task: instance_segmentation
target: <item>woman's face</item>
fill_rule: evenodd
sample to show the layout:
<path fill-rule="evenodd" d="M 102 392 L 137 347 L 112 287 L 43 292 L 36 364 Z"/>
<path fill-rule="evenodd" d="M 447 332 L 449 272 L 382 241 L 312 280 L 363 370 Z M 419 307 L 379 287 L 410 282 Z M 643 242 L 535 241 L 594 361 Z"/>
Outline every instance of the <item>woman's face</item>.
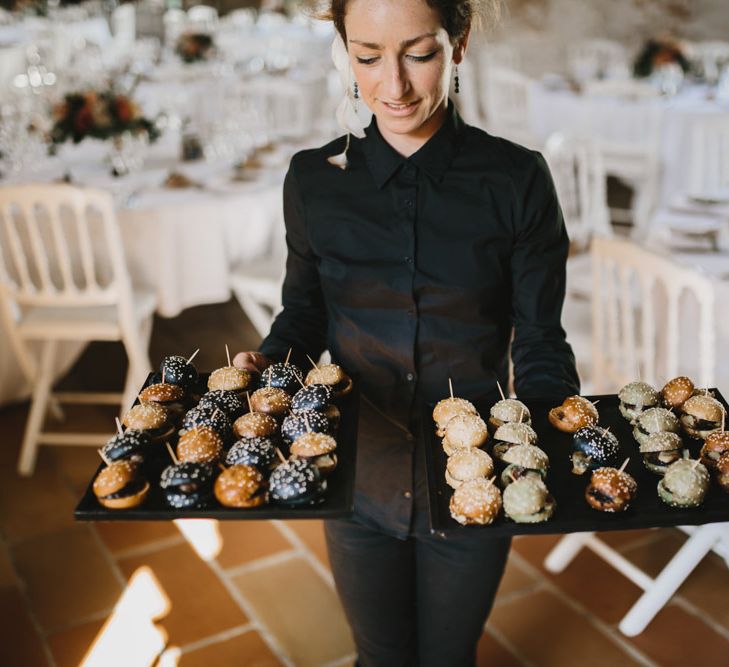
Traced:
<path fill-rule="evenodd" d="M 453 47 L 436 11 L 423 0 L 350 0 L 346 5 L 345 26 L 348 42 L 348 52 L 361 97 L 377 118 L 378 127 L 385 138 L 398 150 L 406 153 L 408 147 L 415 150 L 439 128 L 445 115 L 452 63 L 461 62 L 466 41 Z"/>

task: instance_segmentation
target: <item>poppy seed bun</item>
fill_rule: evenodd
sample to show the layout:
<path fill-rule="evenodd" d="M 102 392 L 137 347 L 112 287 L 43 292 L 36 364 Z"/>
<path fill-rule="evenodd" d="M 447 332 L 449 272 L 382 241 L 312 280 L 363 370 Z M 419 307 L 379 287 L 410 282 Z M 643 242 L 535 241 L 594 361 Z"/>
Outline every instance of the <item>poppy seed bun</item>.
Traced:
<path fill-rule="evenodd" d="M 708 470 L 700 462 L 688 459 L 682 459 L 669 466 L 663 478 L 658 484 L 658 495 L 667 504 L 674 507 L 697 507 L 702 503 L 708 489 L 710 480 Z"/>
<path fill-rule="evenodd" d="M 680 376 L 668 381 L 661 390 L 661 395 L 665 406 L 669 408 L 680 409 L 684 402 L 694 394 L 695 387 L 692 381 L 687 376 Z"/>
<path fill-rule="evenodd" d="M 223 453 L 223 441 L 219 434 L 212 427 L 205 425 L 200 425 L 183 433 L 178 440 L 177 449 L 177 455 L 180 461 L 187 461 L 209 463 L 218 461 Z"/>
<path fill-rule="evenodd" d="M 549 493 L 547 488 L 542 481 L 527 477 L 516 480 L 505 489 L 503 495 L 503 504 L 505 514 L 514 521 L 518 523 L 535 523 L 544 521 L 550 518 L 554 512 L 556 505 L 554 499 Z"/>
<path fill-rule="evenodd" d="M 597 424 L 599 418 L 599 414 L 593 403 L 581 396 L 575 395 L 565 399 L 562 405 L 551 409 L 548 416 L 551 425 L 563 432 L 573 433 L 585 426 L 591 426 Z"/>
<path fill-rule="evenodd" d="M 589 485 L 585 488 L 585 497 L 589 505 L 595 509 L 606 512 L 618 512 L 625 511 L 637 493 L 637 484 L 633 477 L 626 472 L 610 467 L 602 467 L 594 471 Z"/>
<path fill-rule="evenodd" d="M 715 468 L 719 460 L 725 452 L 729 452 L 729 431 L 716 431 L 708 435 L 702 448 L 700 454 L 702 463 L 711 469 Z"/>
<path fill-rule="evenodd" d="M 478 415 L 476 408 L 472 403 L 462 398 L 455 397 L 444 399 L 438 402 L 433 411 L 433 418 L 436 423 L 436 436 L 443 437 L 445 433 L 445 428 L 450 420 L 454 417 L 461 414 L 467 414 Z"/>
<path fill-rule="evenodd" d="M 680 425 L 678 418 L 671 412 L 664 408 L 657 407 L 647 409 L 638 416 L 633 429 L 633 435 L 636 441 L 641 445 L 647 439 L 650 434 L 661 432 L 669 432 L 676 433 L 679 431 Z"/>
<path fill-rule="evenodd" d="M 454 492 L 450 501 L 449 507 L 452 518 L 462 525 L 487 525 L 493 522 L 500 512 L 502 505 L 501 493 L 494 483 L 483 478 L 479 478 L 462 483 Z"/>
<path fill-rule="evenodd" d="M 495 403 L 491 408 L 488 423 L 490 431 L 494 432 L 502 425 L 506 423 L 519 422 L 523 422 L 527 424 L 531 424 L 531 418 L 529 410 L 524 403 L 516 399 L 503 399 Z"/>
<path fill-rule="evenodd" d="M 487 441 L 488 437 L 488 432 L 486 424 L 478 415 L 470 414 L 460 414 L 452 418 L 447 424 L 442 444 L 444 449 L 448 455 L 452 454 L 455 450 L 460 448 L 479 447 Z"/>
<path fill-rule="evenodd" d="M 353 381 L 346 374 L 341 367 L 335 364 L 325 364 L 313 369 L 307 374 L 305 382 L 306 385 L 318 384 L 330 386 L 336 398 L 347 394 L 351 392 L 353 385 Z"/>
<path fill-rule="evenodd" d="M 683 413 L 679 419 L 686 434 L 694 438 L 703 440 L 713 432 L 719 431 L 724 413 L 724 408 L 722 404 L 711 396 L 704 394 L 699 394 L 691 397 L 682 406 Z"/>
<path fill-rule="evenodd" d="M 149 483 L 138 475 L 138 465 L 126 460 L 122 460 L 113 463 L 100 471 L 93 484 L 93 491 L 101 505 L 110 509 L 125 509 L 135 507 L 143 503 L 149 493 L 150 487 Z"/>
<path fill-rule="evenodd" d="M 227 366 L 215 370 L 209 375 L 207 386 L 209 390 L 219 390 L 232 391 L 237 393 L 241 393 L 249 386 L 251 377 L 249 372 L 243 369 L 240 369 L 234 366 Z"/>
<path fill-rule="evenodd" d="M 274 387 L 264 387 L 257 390 L 250 395 L 250 401 L 253 411 L 270 415 L 275 418 L 281 418 L 287 414 L 291 407 L 291 397 L 287 392 L 280 388 Z"/>
<path fill-rule="evenodd" d="M 275 419 L 269 415 L 256 412 L 252 412 L 241 416 L 233 423 L 233 431 L 238 438 L 262 436 L 271 436 L 277 434 L 278 430 L 278 425 Z"/>
<path fill-rule="evenodd" d="M 220 473 L 214 484 L 214 493 L 216 498 L 224 507 L 247 508 L 259 506 L 267 502 L 266 484 L 263 476 L 259 470 L 249 465 L 233 465 Z"/>
<path fill-rule="evenodd" d="M 636 381 L 629 383 L 622 388 L 618 394 L 618 397 L 620 401 L 619 410 L 623 417 L 632 422 L 641 414 L 644 409 L 654 407 L 659 404 L 660 397 L 658 392 L 651 386 L 643 382 Z"/>
<path fill-rule="evenodd" d="M 473 479 L 489 477 L 493 472 L 493 460 L 485 451 L 475 448 L 457 450 L 453 455 L 448 458 L 445 475 L 445 478 L 448 485 L 455 489 L 465 482 Z"/>

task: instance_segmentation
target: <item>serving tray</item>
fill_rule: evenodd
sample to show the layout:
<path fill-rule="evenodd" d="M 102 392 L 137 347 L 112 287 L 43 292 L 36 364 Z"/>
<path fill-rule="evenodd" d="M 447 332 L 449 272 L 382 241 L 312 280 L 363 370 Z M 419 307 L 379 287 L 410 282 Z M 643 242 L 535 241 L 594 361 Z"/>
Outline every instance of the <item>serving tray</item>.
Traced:
<path fill-rule="evenodd" d="M 97 500 L 92 489 L 93 481 L 104 466 L 103 462 L 94 474 L 74 512 L 75 519 L 85 521 L 155 521 L 188 518 L 199 518 L 227 520 L 314 519 L 344 517 L 352 514 L 356 451 L 358 412 L 358 393 L 356 386 L 350 394 L 336 401 L 341 413 L 341 419 L 337 435 L 337 450 L 338 466 L 327 479 L 327 486 L 322 503 L 297 507 L 290 507 L 269 503 L 258 507 L 241 509 L 224 507 L 216 503 L 208 509 L 172 509 L 164 503 L 158 482 L 162 470 L 172 463 L 164 445 L 158 446 L 154 454 L 143 466 L 143 474 L 150 483 L 151 489 L 145 502 L 139 507 L 117 510 L 105 508 Z M 205 392 L 209 373 L 201 373 L 198 385 L 192 393 L 199 396 Z M 154 374 L 150 374 L 143 388 L 159 380 Z M 170 440 L 170 444 L 176 446 L 177 437 L 177 433 Z"/>
<path fill-rule="evenodd" d="M 699 508 L 687 509 L 673 508 L 663 503 L 657 495 L 657 485 L 661 478 L 644 467 L 638 444 L 632 436 L 632 427 L 619 412 L 617 394 L 589 396 L 592 401 L 600 401 L 597 406 L 600 416 L 599 425 L 610 429 L 618 438 L 622 455 L 620 461 L 630 457 L 626 470 L 636 479 L 639 493 L 627 511 L 620 513 L 606 513 L 591 509 L 584 497 L 584 491 L 590 481 L 590 471 L 580 476 L 571 473 L 572 435 L 556 430 L 548 421 L 548 411 L 557 404 L 552 400 L 524 401 L 531 413 L 532 425 L 539 437 L 538 445 L 548 454 L 551 463 L 546 483 L 557 504 L 556 510 L 551 520 L 536 524 L 517 524 L 501 515 L 493 524 L 486 526 L 462 526 L 450 516 L 449 504 L 453 489 L 444 481 L 447 457 L 437 436 L 432 418 L 433 405 L 429 405 L 422 413 L 431 525 L 432 532 L 442 532 L 452 530 L 484 530 L 496 536 L 542 534 L 559 534 L 577 532 L 638 529 L 702 524 L 729 521 L 729 495 L 718 486 L 713 479 L 704 503 Z M 693 458 L 697 458 L 702 443 L 684 439 Z M 483 419 L 488 420 L 490 405 L 475 404 Z M 718 390 L 710 390 L 725 407 L 729 406 Z M 497 475 L 502 469 L 495 460 Z M 490 454 L 490 443 L 486 447 Z"/>

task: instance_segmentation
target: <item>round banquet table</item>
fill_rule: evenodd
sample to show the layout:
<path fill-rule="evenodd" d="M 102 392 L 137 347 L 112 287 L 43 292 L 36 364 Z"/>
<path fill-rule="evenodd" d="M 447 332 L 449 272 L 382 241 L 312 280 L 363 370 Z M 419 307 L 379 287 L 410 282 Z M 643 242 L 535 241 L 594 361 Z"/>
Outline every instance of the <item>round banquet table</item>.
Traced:
<path fill-rule="evenodd" d="M 691 132 L 693 125 L 703 117 L 721 115 L 729 120 L 729 104 L 710 99 L 706 86 L 687 85 L 674 97 L 638 97 L 634 98 L 601 96 L 597 98 L 567 90 L 547 88 L 542 82 L 535 82 L 530 89 L 529 104 L 529 118 L 532 134 L 543 142 L 554 132 L 560 131 L 578 133 L 596 121 L 589 116 L 594 111 L 596 101 L 605 106 L 605 112 L 609 114 L 609 109 L 629 108 L 633 112 L 644 111 L 647 115 L 657 108 L 662 117 L 658 136 L 659 154 L 661 162 L 661 181 L 657 204 L 659 208 L 667 207 L 677 192 L 686 191 L 688 178 Z M 610 128 L 611 138 L 617 141 L 629 142 L 634 140 L 629 126 L 616 130 L 613 123 Z"/>

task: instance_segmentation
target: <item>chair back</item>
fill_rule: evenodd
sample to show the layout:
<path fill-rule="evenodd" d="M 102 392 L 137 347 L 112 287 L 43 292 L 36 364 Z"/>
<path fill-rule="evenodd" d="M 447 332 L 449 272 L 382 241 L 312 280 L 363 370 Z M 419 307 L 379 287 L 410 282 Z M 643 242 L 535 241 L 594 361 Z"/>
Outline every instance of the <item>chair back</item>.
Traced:
<path fill-rule="evenodd" d="M 689 182 L 689 191 L 691 195 L 705 196 L 709 197 L 721 193 L 726 196 L 729 192 L 729 118 L 724 114 L 714 116 L 705 116 L 696 120 L 691 132 L 691 144 Z"/>
<path fill-rule="evenodd" d="M 568 62 L 570 71 L 577 81 L 583 81 L 611 77 L 628 76 L 627 60 L 628 61 L 626 48 L 619 42 L 603 39 L 587 39 L 576 43 L 569 48 L 568 55 Z"/>
<path fill-rule="evenodd" d="M 489 67 L 486 76 L 486 84 L 483 90 L 482 108 L 484 109 L 489 129 L 497 134 L 517 140 L 530 135 L 529 107 L 530 89 L 532 81 L 525 75 L 513 70 L 499 67 Z"/>
<path fill-rule="evenodd" d="M 586 138 L 579 138 L 562 133 L 554 133 L 547 141 L 544 152 L 544 156 L 550 168 L 561 206 L 570 240 L 580 245 L 584 245 L 596 234 L 604 236 L 612 236 L 606 190 L 606 178 L 601 155 L 594 142 Z"/>
<path fill-rule="evenodd" d="M 218 13 L 217 9 L 211 6 L 203 5 L 197 5 L 190 7 L 187 11 L 187 18 L 192 27 L 206 31 L 213 30 L 216 26 L 218 22 Z"/>
<path fill-rule="evenodd" d="M 593 287 L 592 302 L 592 333 L 594 386 L 602 391 L 614 391 L 631 381 L 641 379 L 656 386 L 682 373 L 691 376 L 699 387 L 712 386 L 715 380 L 715 288 L 710 278 L 667 258 L 651 252 L 631 241 L 595 237 L 592 242 Z"/>
<path fill-rule="evenodd" d="M 129 46 L 133 44 L 136 38 L 136 9 L 134 4 L 130 3 L 125 3 L 114 8 L 111 15 L 111 25 L 114 41 L 118 44 L 128 45 Z"/>
<path fill-rule="evenodd" d="M 63 184 L 43 185 L 12 186 L 0 188 L 0 291 L 19 306 L 85 307 L 118 304 L 124 309 L 131 308 L 131 288 L 123 252 L 122 242 L 115 215 L 111 195 L 103 191 L 83 189 Z"/>

